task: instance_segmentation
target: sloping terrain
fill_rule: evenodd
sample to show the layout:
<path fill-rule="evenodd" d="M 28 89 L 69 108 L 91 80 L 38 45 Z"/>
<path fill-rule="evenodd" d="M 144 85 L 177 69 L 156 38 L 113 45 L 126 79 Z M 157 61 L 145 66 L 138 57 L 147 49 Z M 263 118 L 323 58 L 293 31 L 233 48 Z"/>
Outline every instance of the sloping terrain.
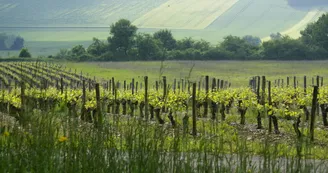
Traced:
<path fill-rule="evenodd" d="M 28 30 L 20 30 L 19 34 L 28 39 L 35 41 L 90 40 L 93 31 L 90 27 L 104 27 L 102 31 L 93 32 L 95 37 L 108 35 L 108 26 L 121 18 L 127 18 L 140 28 L 140 31 L 153 32 L 162 28 L 167 28 L 171 29 L 177 38 L 190 37 L 197 39 L 203 38 L 212 42 L 216 42 L 228 35 L 235 35 L 239 36 L 252 35 L 267 39 L 271 33 L 279 32 L 295 37 L 299 37 L 299 31 L 305 28 L 308 23 L 316 21 L 323 13 L 328 11 L 328 0 L 213 0 L 103 0 L 41 0 L 0 0 L 0 32 L 14 32 L 12 28 L 23 27 L 45 27 L 46 35 L 40 34 L 40 29 L 34 31 Z M 52 33 L 48 27 L 67 27 L 59 32 Z M 67 31 L 69 27 L 76 27 L 81 29 L 77 30 Z"/>
<path fill-rule="evenodd" d="M 111 23 L 123 18 L 127 18 L 131 20 L 134 20 L 156 7 L 167 1 L 165 0 L 41 0 L 43 1 L 35 0 L 0 0 L 0 26 L 6 26 L 23 27 L 28 26 L 65 27 L 90 27 L 94 26 L 101 27 L 108 27 Z"/>
<path fill-rule="evenodd" d="M 179 1 L 175 0 L 170 0 L 156 8 L 134 21 L 133 23 L 142 28 L 159 28 L 182 29 L 204 29 L 208 26 L 219 17 L 227 11 L 235 4 L 239 1 L 237 0 L 182 0 Z"/>

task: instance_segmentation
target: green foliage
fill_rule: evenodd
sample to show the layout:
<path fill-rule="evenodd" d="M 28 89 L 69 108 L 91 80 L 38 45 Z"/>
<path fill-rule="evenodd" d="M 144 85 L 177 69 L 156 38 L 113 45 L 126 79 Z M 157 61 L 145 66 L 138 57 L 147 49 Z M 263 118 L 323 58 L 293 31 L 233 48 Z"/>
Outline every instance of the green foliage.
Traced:
<path fill-rule="evenodd" d="M 119 21 L 114 24 L 113 23 L 110 27 L 110 32 L 111 36 L 109 37 L 108 38 L 108 42 L 110 46 L 111 51 L 114 52 L 122 52 L 126 55 L 127 55 L 127 51 L 131 48 L 133 44 L 133 40 L 136 34 L 138 28 L 132 24 L 129 20 L 125 19 L 120 19 Z"/>
<path fill-rule="evenodd" d="M 188 49 L 193 48 L 195 41 L 196 40 L 194 40 L 190 37 L 186 38 L 183 38 L 185 39 L 179 40 L 177 42 L 177 49 L 180 50 L 184 50 Z"/>
<path fill-rule="evenodd" d="M 167 50 L 171 50 L 175 49 L 176 45 L 176 41 L 173 36 L 170 30 L 165 29 L 163 30 L 162 30 L 155 32 L 153 36 L 155 37 L 153 38 L 160 40 L 163 45 L 163 47 Z"/>
<path fill-rule="evenodd" d="M 105 53 L 107 52 L 105 51 L 108 51 L 109 46 L 102 41 L 96 38 L 93 38 L 93 43 L 87 48 L 87 52 L 92 55 L 95 56 L 99 56 Z"/>
<path fill-rule="evenodd" d="M 232 53 L 234 56 L 233 58 L 235 59 L 239 59 L 246 60 L 250 58 L 257 50 L 258 52 L 258 47 L 252 45 L 247 43 L 246 40 L 236 36 L 230 36 L 232 35 L 225 37 L 223 42 L 220 44 L 220 48 L 227 51 L 228 52 Z"/>
<path fill-rule="evenodd" d="M 136 42 L 135 40 L 137 51 L 137 55 L 138 59 L 143 60 L 160 60 L 160 59 L 162 55 L 161 48 L 161 43 L 160 41 L 155 39 L 149 34 L 138 34 L 136 37 Z"/>
<path fill-rule="evenodd" d="M 317 46 L 323 48 L 328 51 L 328 29 L 327 31 L 328 25 L 328 14 L 324 14 L 324 15 L 320 17 L 318 21 L 314 23 L 308 25 L 305 30 L 301 32 L 302 37 L 301 38 L 304 43 L 313 46 Z"/>
<path fill-rule="evenodd" d="M 304 60 L 325 59 L 328 55 L 328 31 L 325 29 L 328 28 L 328 15 L 323 15 L 318 22 L 309 25 L 302 33 L 302 39 L 293 39 L 278 32 L 270 35 L 271 40 L 263 43 L 259 37 L 248 35 L 241 37 L 230 35 L 224 38 L 223 42 L 215 46 L 204 40 L 195 40 L 191 37 L 187 37 L 180 40 L 175 40 L 170 30 L 165 29 L 157 31 L 153 35 L 147 34 L 137 34 L 138 28 L 132 24 L 129 20 L 122 19 L 110 26 L 110 37 L 107 38 L 108 44 L 94 37 L 93 42 L 86 50 L 82 45 L 77 45 L 70 51 L 62 50 L 57 54 L 55 58 L 60 59 L 66 59 L 78 61 L 100 60 L 101 61 L 120 61 L 143 60 L 162 60 L 166 59 L 173 60 Z M 2 44 L 0 38 L 0 46 Z"/>
<path fill-rule="evenodd" d="M 0 50 L 21 50 L 24 46 L 24 39 L 22 37 L 13 35 L 8 35 L 5 33 L 0 33 Z"/>
<path fill-rule="evenodd" d="M 72 55 L 75 56 L 80 56 L 86 53 L 86 52 L 85 48 L 81 45 L 76 45 L 78 46 L 73 47 L 71 51 Z"/>
<path fill-rule="evenodd" d="M 312 56 L 310 48 L 304 44 L 299 40 L 292 39 L 287 36 L 285 36 L 281 39 L 272 40 L 263 43 L 263 47 L 264 49 L 263 54 L 266 59 L 273 60 L 285 59 L 286 60 L 297 60 L 312 59 L 311 55 Z"/>
<path fill-rule="evenodd" d="M 70 59 L 71 55 L 70 56 L 70 51 L 67 49 L 60 49 L 60 51 L 56 54 L 55 58 L 58 59 Z"/>
<path fill-rule="evenodd" d="M 19 57 L 24 58 L 30 58 L 31 56 L 31 55 L 28 50 L 27 48 L 24 48 L 20 51 L 19 56 Z"/>

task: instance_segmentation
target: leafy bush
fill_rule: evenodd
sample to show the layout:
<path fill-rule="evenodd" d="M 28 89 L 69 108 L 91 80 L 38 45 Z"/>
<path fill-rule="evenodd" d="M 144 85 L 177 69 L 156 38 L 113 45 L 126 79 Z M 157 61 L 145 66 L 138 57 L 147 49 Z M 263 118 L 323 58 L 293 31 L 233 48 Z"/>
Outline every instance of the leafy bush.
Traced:
<path fill-rule="evenodd" d="M 31 56 L 31 55 L 28 50 L 27 48 L 23 48 L 20 52 L 19 57 L 26 58 L 30 58 Z"/>

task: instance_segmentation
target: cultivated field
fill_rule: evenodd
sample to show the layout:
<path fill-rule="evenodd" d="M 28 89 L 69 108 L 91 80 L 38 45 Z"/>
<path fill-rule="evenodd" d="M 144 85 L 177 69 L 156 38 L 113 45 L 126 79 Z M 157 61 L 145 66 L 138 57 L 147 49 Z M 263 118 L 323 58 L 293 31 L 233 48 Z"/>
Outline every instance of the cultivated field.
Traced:
<path fill-rule="evenodd" d="M 155 62 L 83 63 L 16 62 L 0 63 L 0 172 L 37 172 L 41 170 L 45 172 L 241 172 L 323 172 L 327 169 L 327 136 L 328 88 L 325 84 L 327 62 L 224 62 L 171 62 Z"/>
<path fill-rule="evenodd" d="M 134 21 L 133 24 L 134 24 L 141 28 L 158 28 L 181 29 L 204 29 L 232 7 L 239 0 L 202 0 L 204 1 L 191 0 L 193 1 L 187 0 L 178 1 L 174 0 L 170 0 L 154 9 Z"/>

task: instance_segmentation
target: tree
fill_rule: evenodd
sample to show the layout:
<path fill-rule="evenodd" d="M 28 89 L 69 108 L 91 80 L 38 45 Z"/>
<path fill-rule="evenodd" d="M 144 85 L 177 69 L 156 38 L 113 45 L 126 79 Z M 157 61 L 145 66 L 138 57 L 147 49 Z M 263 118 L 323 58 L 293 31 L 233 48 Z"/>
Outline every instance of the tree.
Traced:
<path fill-rule="evenodd" d="M 120 19 L 119 21 L 114 24 L 113 23 L 110 27 L 110 32 L 111 36 L 109 37 L 108 38 L 108 43 L 110 44 L 110 48 L 112 52 L 124 52 L 125 55 L 127 55 L 127 51 L 131 48 L 133 44 L 133 40 L 136 34 L 138 28 L 136 26 L 132 25 L 130 21 L 125 19 Z"/>
<path fill-rule="evenodd" d="M 22 37 L 18 36 L 17 36 L 14 41 L 10 48 L 12 50 L 19 50 L 23 48 L 24 46 L 24 39 Z"/>
<path fill-rule="evenodd" d="M 279 59 L 288 60 L 297 60 L 312 59 L 312 58 L 313 57 L 309 56 L 310 50 L 310 48 L 308 47 L 299 40 L 293 39 L 287 36 L 285 36 L 281 39 L 275 40 L 271 40 L 263 43 L 263 48 L 264 48 L 263 52 L 265 59 L 274 60 L 281 60 Z"/>
<path fill-rule="evenodd" d="M 280 32 L 276 32 L 278 33 L 274 33 L 270 34 L 271 41 L 272 40 L 277 40 L 282 39 L 283 36 L 282 35 Z"/>
<path fill-rule="evenodd" d="M 327 31 L 328 25 L 328 14 L 325 14 L 321 16 L 317 22 L 307 25 L 308 26 L 304 29 L 306 30 L 301 31 L 301 40 L 306 44 L 312 46 L 316 46 L 326 49 L 324 50 L 328 50 L 328 29 Z"/>
<path fill-rule="evenodd" d="M 198 41 L 195 41 L 193 44 L 193 48 L 201 51 L 206 51 L 210 49 L 211 45 L 208 41 L 202 39 Z"/>
<path fill-rule="evenodd" d="M 6 50 L 7 49 L 6 42 L 6 41 L 8 37 L 5 33 L 0 33 L 0 50 Z"/>
<path fill-rule="evenodd" d="M 176 41 L 173 36 L 170 30 L 164 29 L 165 30 L 160 30 L 154 33 L 153 36 L 155 39 L 160 40 L 163 45 L 163 48 L 167 49 L 165 50 L 170 50 L 175 49 L 176 45 Z"/>
<path fill-rule="evenodd" d="M 55 58 L 58 59 L 71 59 L 71 52 L 67 49 L 60 49 L 60 51 L 56 54 Z"/>
<path fill-rule="evenodd" d="M 256 53 L 259 49 L 259 47 L 253 46 L 249 44 L 243 39 L 242 39 L 239 37 L 230 35 L 230 36 L 225 37 L 223 42 L 220 44 L 220 48 L 226 51 L 227 51 L 233 55 L 235 59 L 244 59 L 242 60 L 249 59 L 251 56 L 253 60 L 253 58 L 252 55 Z"/>
<path fill-rule="evenodd" d="M 75 57 L 75 58 L 82 55 L 86 53 L 86 52 L 85 48 L 81 45 L 76 45 L 78 46 L 73 47 L 71 51 L 72 55 L 77 57 Z"/>
<path fill-rule="evenodd" d="M 19 56 L 19 57 L 26 58 L 30 58 L 31 56 L 31 55 L 28 50 L 27 48 L 22 48 L 24 49 L 21 49 Z"/>
<path fill-rule="evenodd" d="M 154 39 L 151 35 L 147 34 L 138 34 L 136 38 L 136 42 L 137 52 L 138 59 L 143 60 L 159 60 L 161 57 L 161 50 L 160 46 L 161 42 L 158 40 Z"/>
<path fill-rule="evenodd" d="M 251 35 L 247 35 L 243 37 L 243 41 L 244 40 L 249 44 L 253 46 L 257 46 L 257 47 L 261 45 L 262 43 L 261 39 L 258 37 L 256 37 Z"/>
<path fill-rule="evenodd" d="M 186 38 L 188 37 L 185 38 L 181 40 L 178 40 L 177 43 L 177 49 L 180 50 L 185 50 L 191 48 L 193 48 L 195 41 L 196 40 L 194 40 L 190 37 Z"/>
<path fill-rule="evenodd" d="M 97 56 L 99 56 L 105 53 L 108 49 L 108 45 L 107 45 L 102 41 L 96 38 L 93 38 L 93 43 L 88 47 L 87 52 L 92 55 Z"/>

